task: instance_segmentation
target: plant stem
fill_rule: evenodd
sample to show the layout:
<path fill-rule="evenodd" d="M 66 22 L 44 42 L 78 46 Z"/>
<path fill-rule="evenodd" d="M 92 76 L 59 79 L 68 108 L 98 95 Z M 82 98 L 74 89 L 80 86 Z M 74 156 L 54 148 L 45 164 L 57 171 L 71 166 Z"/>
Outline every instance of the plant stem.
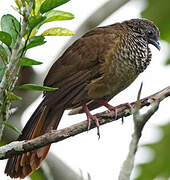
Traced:
<path fill-rule="evenodd" d="M 28 24 L 28 18 L 32 9 L 33 4 L 34 0 L 30 0 L 30 2 L 28 8 L 26 8 L 25 2 L 26 1 L 22 0 L 23 6 L 23 23 L 22 21 L 21 29 L 18 35 L 14 48 L 12 49 L 12 53 L 9 59 L 9 63 L 6 67 L 6 69 L 2 78 L 2 80 L 0 84 L 0 140 L 2 139 L 2 135 L 4 127 L 3 123 L 2 122 L 7 120 L 8 114 L 9 111 L 11 106 L 11 103 L 8 99 L 7 101 L 6 93 L 8 90 L 12 91 L 14 87 L 17 79 L 18 71 L 18 64 L 20 61 L 22 57 L 23 53 L 22 54 L 18 54 L 18 50 L 22 41 L 22 39 L 24 36 L 25 31 Z"/>

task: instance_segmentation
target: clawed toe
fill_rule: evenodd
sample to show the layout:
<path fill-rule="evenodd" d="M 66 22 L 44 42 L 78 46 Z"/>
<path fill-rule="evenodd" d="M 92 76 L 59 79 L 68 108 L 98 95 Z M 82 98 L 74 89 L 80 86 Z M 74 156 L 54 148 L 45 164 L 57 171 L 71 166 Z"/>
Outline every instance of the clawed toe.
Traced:
<path fill-rule="evenodd" d="M 90 130 L 91 126 L 91 121 L 94 120 L 96 124 L 97 130 L 97 134 L 100 139 L 100 134 L 99 125 L 100 127 L 99 121 L 97 117 L 92 115 L 89 110 L 87 106 L 88 105 L 84 105 L 83 107 L 87 117 L 88 125 L 88 132 Z"/>
<path fill-rule="evenodd" d="M 117 108 L 109 104 L 108 103 L 106 100 L 101 99 L 97 101 L 99 102 L 98 103 L 103 106 L 104 106 L 110 111 L 114 111 L 115 115 L 115 121 L 117 118 Z"/>
<path fill-rule="evenodd" d="M 88 130 L 90 130 L 91 125 L 91 121 L 94 120 L 96 124 L 97 130 L 97 134 L 100 139 L 100 132 L 99 128 L 100 126 L 98 118 L 96 116 L 90 115 L 91 116 L 87 118 L 88 122 Z"/>

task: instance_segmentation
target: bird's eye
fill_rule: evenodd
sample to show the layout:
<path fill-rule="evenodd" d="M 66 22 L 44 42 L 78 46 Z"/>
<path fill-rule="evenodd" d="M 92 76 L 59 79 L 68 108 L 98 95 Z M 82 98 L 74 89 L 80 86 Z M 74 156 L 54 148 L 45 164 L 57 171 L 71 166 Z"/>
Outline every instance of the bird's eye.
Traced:
<path fill-rule="evenodd" d="M 147 32 L 148 36 L 152 37 L 154 34 L 153 30 L 148 30 Z"/>

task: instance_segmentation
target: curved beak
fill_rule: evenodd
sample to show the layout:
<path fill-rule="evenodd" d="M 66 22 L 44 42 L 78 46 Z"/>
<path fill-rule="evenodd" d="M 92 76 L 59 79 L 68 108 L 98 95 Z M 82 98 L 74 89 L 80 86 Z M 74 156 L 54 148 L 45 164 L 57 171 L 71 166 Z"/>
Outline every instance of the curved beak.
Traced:
<path fill-rule="evenodd" d="M 159 41 L 154 39 L 149 39 L 149 43 L 153 45 L 159 50 L 161 49 Z"/>

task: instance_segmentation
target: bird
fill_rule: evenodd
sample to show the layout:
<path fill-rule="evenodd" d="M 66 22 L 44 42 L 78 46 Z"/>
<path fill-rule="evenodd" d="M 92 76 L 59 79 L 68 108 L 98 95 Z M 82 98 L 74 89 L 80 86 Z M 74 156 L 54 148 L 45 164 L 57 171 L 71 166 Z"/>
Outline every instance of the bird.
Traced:
<path fill-rule="evenodd" d="M 107 102 L 123 90 L 127 88 L 137 77 L 141 73 L 145 70 L 151 61 L 152 55 L 149 45 L 150 44 L 160 50 L 160 43 L 159 45 L 160 33 L 158 28 L 152 21 L 142 18 L 135 18 L 101 27 L 97 27 L 89 31 L 77 40 L 58 58 L 49 71 L 44 81 L 44 85 L 51 87 L 58 88 L 56 91 L 44 92 L 43 99 L 26 124 L 22 131 L 22 134 L 19 136 L 18 141 L 25 140 L 29 140 L 42 135 L 52 130 L 57 128 L 64 111 L 70 109 L 72 114 L 84 112 L 86 113 L 88 121 L 88 128 L 90 128 L 90 122 L 95 119 L 96 126 L 100 126 L 98 120 L 90 111 L 104 105 L 110 110 L 117 110 Z M 27 176 L 36 169 L 40 167 L 41 162 L 45 159 L 49 151 L 50 145 L 28 152 L 19 155 L 15 155 L 9 158 L 4 172 L 12 178 L 23 178 Z"/>

